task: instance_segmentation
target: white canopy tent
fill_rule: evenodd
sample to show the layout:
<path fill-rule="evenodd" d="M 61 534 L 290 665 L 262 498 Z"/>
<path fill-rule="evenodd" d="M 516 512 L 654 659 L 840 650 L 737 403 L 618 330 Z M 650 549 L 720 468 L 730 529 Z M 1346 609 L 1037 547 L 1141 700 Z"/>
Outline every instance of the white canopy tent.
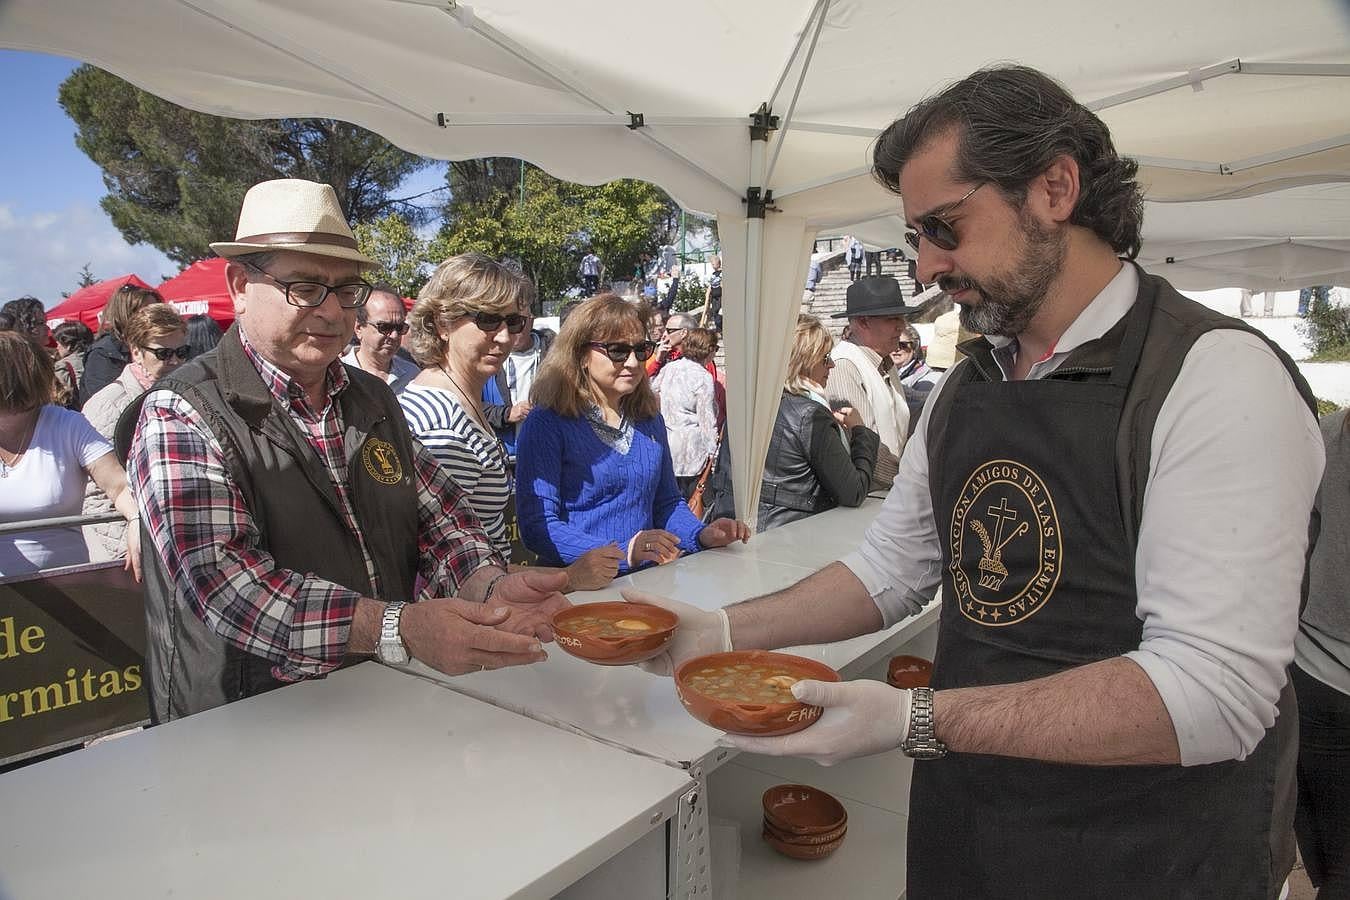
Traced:
<path fill-rule="evenodd" d="M 717 215 L 723 248 L 730 429 L 738 508 L 752 515 L 812 238 L 816 232 L 897 214 L 898 200 L 871 183 L 867 150 L 877 131 L 932 89 L 988 63 L 1011 59 L 1051 72 L 1103 115 L 1121 152 L 1138 157 L 1153 205 L 1175 204 L 1159 247 L 1179 247 L 1177 272 L 1207 271 L 1201 260 L 1224 253 L 1221 241 L 1253 239 L 1229 200 L 1350 179 L 1350 20 L 1337 0 L 1212 0 L 1085 4 L 1079 0 L 1008 4 L 961 0 L 940 4 L 899 4 L 885 0 L 712 0 L 545 3 L 540 0 L 488 0 L 471 7 L 448 0 L 142 0 L 129 4 L 63 0 L 8 0 L 0 6 L 0 46 L 72 56 L 96 64 L 174 102 L 207 112 L 240 117 L 319 116 L 340 118 L 373 129 L 411 152 L 448 159 L 496 155 L 522 157 L 565 179 L 593 183 L 629 176 L 657 183 L 687 207 Z M 1249 257 L 1246 268 L 1285 287 L 1328 280 L 1322 272 L 1349 270 L 1344 218 L 1337 233 L 1317 229 L 1316 241 Z M 1191 224 L 1211 216 L 1219 228 L 1198 248 L 1188 242 Z"/>

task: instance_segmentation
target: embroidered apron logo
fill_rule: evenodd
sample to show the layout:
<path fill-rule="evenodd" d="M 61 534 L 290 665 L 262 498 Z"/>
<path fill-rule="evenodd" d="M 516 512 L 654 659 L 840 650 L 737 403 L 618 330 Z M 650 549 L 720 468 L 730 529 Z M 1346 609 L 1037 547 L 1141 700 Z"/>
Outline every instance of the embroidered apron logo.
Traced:
<path fill-rule="evenodd" d="M 362 451 L 362 461 L 367 472 L 378 482 L 388 485 L 398 484 L 403 478 L 402 466 L 396 448 L 388 442 L 372 437 L 364 445 Z"/>
<path fill-rule="evenodd" d="M 1010 625 L 1028 618 L 1044 606 L 1056 588 L 1062 563 L 1062 538 L 1053 500 L 1042 479 L 1025 465 L 1011 460 L 994 460 L 977 467 L 962 488 L 954 509 L 950 534 L 950 567 L 961 613 L 974 623 L 995 627 Z M 1004 556 L 1015 561 L 1010 571 Z"/>

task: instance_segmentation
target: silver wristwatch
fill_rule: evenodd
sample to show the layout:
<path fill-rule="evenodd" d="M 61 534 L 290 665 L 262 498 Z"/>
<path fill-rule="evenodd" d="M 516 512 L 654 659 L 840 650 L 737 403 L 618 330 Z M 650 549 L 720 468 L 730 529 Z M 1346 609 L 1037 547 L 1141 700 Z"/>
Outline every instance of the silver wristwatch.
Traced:
<path fill-rule="evenodd" d="M 410 662 L 410 655 L 400 635 L 400 621 L 405 602 L 396 602 L 387 603 L 382 619 L 381 631 L 377 645 L 376 654 L 380 662 L 392 665 L 402 665 Z"/>
<path fill-rule="evenodd" d="M 917 759 L 940 759 L 948 754 L 947 746 L 936 738 L 935 729 L 933 701 L 933 689 L 925 687 L 912 688 L 909 729 L 907 739 L 901 743 L 900 748 L 907 756 Z"/>

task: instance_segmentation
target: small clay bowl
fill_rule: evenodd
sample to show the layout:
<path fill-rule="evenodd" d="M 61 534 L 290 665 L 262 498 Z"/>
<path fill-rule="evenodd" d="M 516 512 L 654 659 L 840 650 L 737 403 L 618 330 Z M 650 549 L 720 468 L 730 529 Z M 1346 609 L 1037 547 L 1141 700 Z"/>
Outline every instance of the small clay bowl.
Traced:
<path fill-rule="evenodd" d="M 784 843 L 798 845 L 828 844 L 839 840 L 847 831 L 847 822 L 832 830 L 818 834 L 796 835 L 780 830 L 766 818 L 763 821 L 763 830 Z"/>
<path fill-rule="evenodd" d="M 921 657 L 906 655 L 902 655 L 891 658 L 888 665 L 887 680 L 892 687 L 906 689 L 929 686 L 933 668 L 932 662 Z"/>
<path fill-rule="evenodd" d="M 814 787 L 798 784 L 780 784 L 767 789 L 762 798 L 765 821 L 778 832 L 785 835 L 801 836 L 826 834 L 847 825 L 847 812 L 841 803 L 831 795 Z"/>
<path fill-rule="evenodd" d="M 701 692 L 690 686 L 689 675 L 708 667 L 734 665 L 769 666 L 783 670 L 799 680 L 841 681 L 839 674 L 824 663 L 794 655 L 757 650 L 713 654 L 689 659 L 678 667 L 675 674 L 677 693 L 686 710 L 694 717 L 719 730 L 737 734 L 761 736 L 777 736 L 797 732 L 815 723 L 824 709 L 794 699 L 790 702 L 743 702 L 715 697 Z"/>
<path fill-rule="evenodd" d="M 556 643 L 569 654 L 599 665 L 628 665 L 654 657 L 663 651 L 674 636 L 679 616 L 661 607 L 616 601 L 581 604 L 556 612 L 552 620 Z M 631 634 L 606 636 L 583 633 L 579 620 L 595 616 L 611 623 L 641 623 L 646 629 L 633 629 Z"/>
<path fill-rule="evenodd" d="M 784 856 L 800 860 L 816 860 L 824 858 L 833 853 L 843 842 L 843 834 L 833 842 L 821 844 L 797 844 L 785 842 L 776 837 L 766 828 L 762 833 L 762 837 L 768 845 Z"/>

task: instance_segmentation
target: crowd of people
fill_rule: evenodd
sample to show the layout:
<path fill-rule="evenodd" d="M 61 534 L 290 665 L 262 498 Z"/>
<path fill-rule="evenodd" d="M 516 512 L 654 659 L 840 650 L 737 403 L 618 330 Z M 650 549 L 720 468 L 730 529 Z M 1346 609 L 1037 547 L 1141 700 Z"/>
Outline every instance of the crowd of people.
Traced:
<path fill-rule="evenodd" d="M 699 653 L 828 642 L 882 629 L 944 594 L 932 687 L 904 690 L 865 680 L 794 685 L 794 696 L 826 710 L 814 727 L 782 738 L 730 738 L 741 749 L 834 762 L 897 748 L 913 757 L 908 889 L 914 896 L 1274 896 L 1293 859 L 1285 834 L 1293 822 L 1310 872 L 1329 898 L 1350 885 L 1350 800 L 1344 775 L 1350 706 L 1345 414 L 1317 423 L 1310 391 L 1290 359 L 1258 333 L 1198 305 L 1136 266 L 1142 206 L 1133 163 L 1117 156 L 1104 124 L 1041 72 L 1002 66 L 950 86 L 883 131 L 874 148 L 874 174 L 905 200 L 919 276 L 956 300 L 925 353 L 901 288 L 855 240 L 847 246 L 846 336 L 837 342 L 816 317 L 798 317 L 759 494 L 758 526 L 769 528 L 886 493 L 859 550 L 781 591 L 711 612 L 661 597 L 629 597 L 676 611 L 681 627 L 666 653 L 643 666 L 658 674 Z M 360 252 L 331 186 L 290 179 L 256 184 L 242 202 L 236 240 L 216 243 L 238 319 L 223 335 L 204 333 L 149 290 L 124 286 L 107 305 L 98 336 L 71 322 L 50 333 L 39 301 L 23 297 L 0 309 L 0 522 L 104 511 L 116 520 L 88 540 L 68 524 L 0 536 L 0 577 L 120 555 L 144 583 L 147 623 L 146 682 L 157 723 L 329 672 L 351 658 L 421 662 L 449 675 L 540 661 L 565 592 L 603 587 L 614 577 L 750 538 L 750 528 L 701 494 L 727 455 L 725 389 L 719 367 L 720 263 L 701 320 L 670 308 L 679 268 L 663 265 L 654 294 L 627 299 L 601 290 L 602 262 L 589 251 L 577 271 L 586 296 L 565 306 L 557 334 L 534 329 L 535 288 L 517 268 L 473 252 L 441 262 L 409 311 L 396 291 L 361 277 L 375 263 Z M 1234 486 L 1230 468 L 1252 452 L 1279 462 Z M 972 860 L 953 834 L 1005 851 Z M 512 520 L 533 560 L 513 559 Z"/>

